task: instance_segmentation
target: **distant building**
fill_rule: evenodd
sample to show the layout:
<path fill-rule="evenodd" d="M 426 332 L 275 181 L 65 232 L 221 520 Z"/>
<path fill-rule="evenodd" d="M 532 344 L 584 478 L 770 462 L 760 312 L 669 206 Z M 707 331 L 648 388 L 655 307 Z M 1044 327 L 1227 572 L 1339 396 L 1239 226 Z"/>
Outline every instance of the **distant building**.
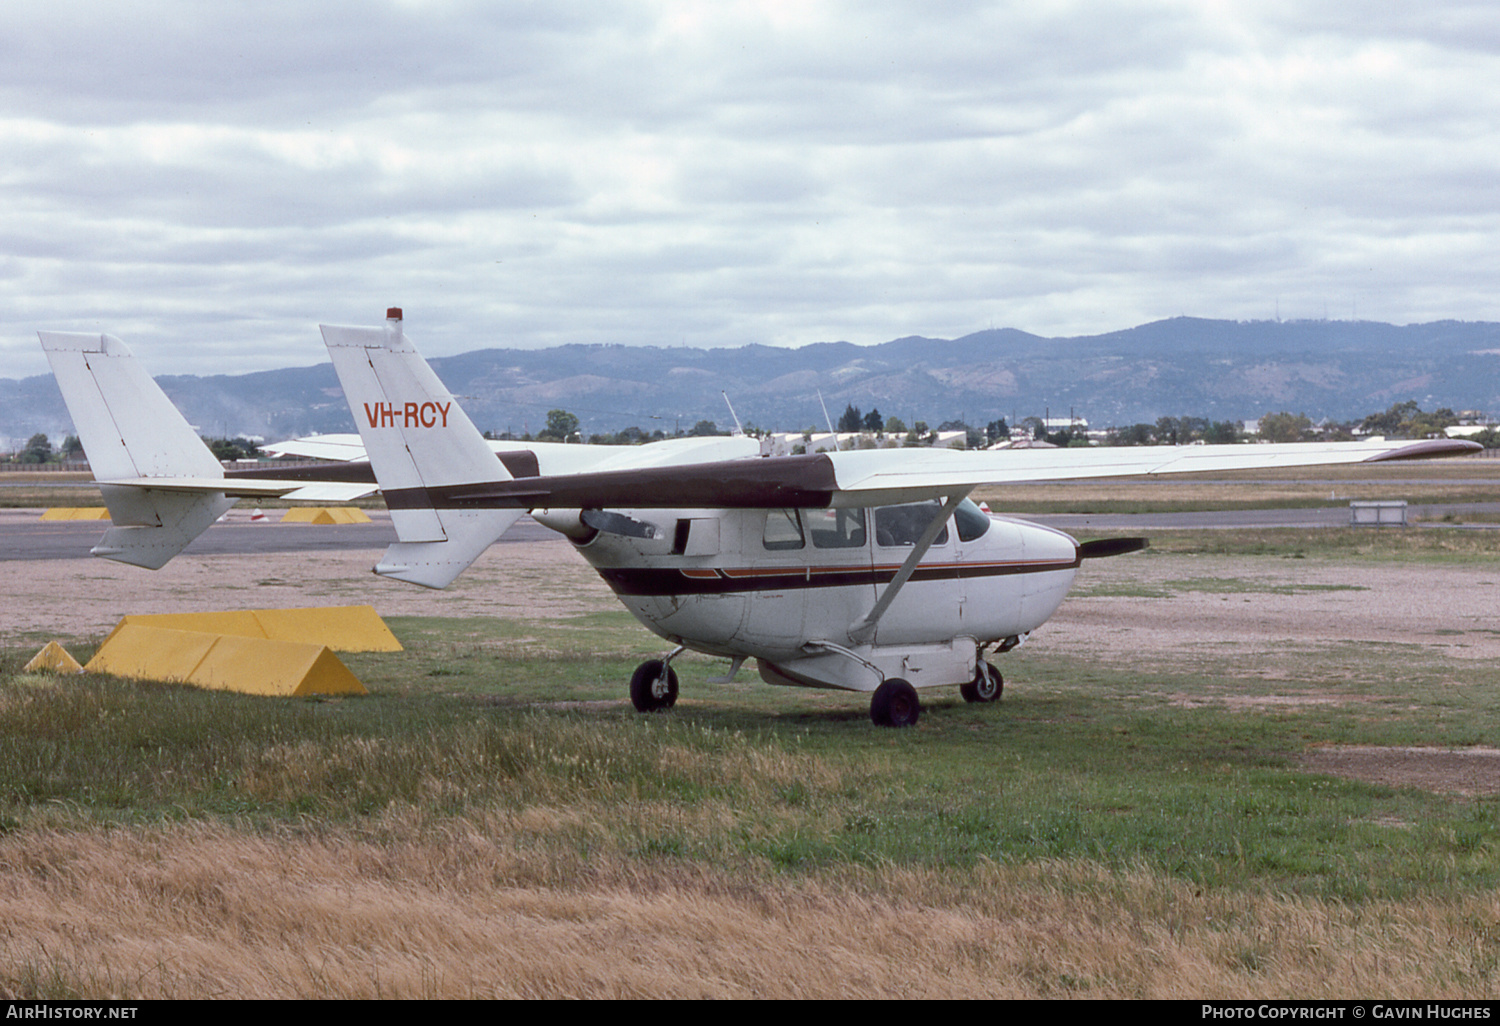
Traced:
<path fill-rule="evenodd" d="M 762 448 L 768 455 L 788 455 L 800 451 L 809 454 L 824 452 L 895 448 L 909 447 L 905 434 L 877 434 L 869 432 L 814 432 L 809 435 L 799 432 L 776 432 L 767 436 Z M 963 447 L 967 439 L 967 432 L 951 430 L 937 432 L 934 440 L 913 444 L 935 448 Z"/>

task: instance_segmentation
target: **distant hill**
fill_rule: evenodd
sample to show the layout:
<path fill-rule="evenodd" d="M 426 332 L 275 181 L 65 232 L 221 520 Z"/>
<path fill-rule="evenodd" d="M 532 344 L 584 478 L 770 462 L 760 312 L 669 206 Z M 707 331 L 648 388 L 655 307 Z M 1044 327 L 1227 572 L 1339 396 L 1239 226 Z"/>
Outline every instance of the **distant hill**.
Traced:
<path fill-rule="evenodd" d="M 720 390 L 727 392 L 742 422 L 788 430 L 822 425 L 819 391 L 834 419 L 849 405 L 932 425 L 961 417 L 971 425 L 1035 415 L 1066 416 L 1071 409 L 1097 427 L 1187 415 L 1237 421 L 1280 410 L 1346 420 L 1413 398 L 1423 406 L 1500 412 L 1500 324 L 1449 321 L 1403 326 L 1354 321 L 1240 322 L 1177 317 L 1109 334 L 1050 339 L 1013 329 L 983 331 L 954 340 L 908 337 L 869 347 L 836 341 L 792 349 L 753 345 L 733 350 L 577 345 L 541 350 L 482 350 L 431 362 L 482 430 L 536 432 L 549 409 L 560 407 L 579 415 L 584 432 L 691 428 L 698 420 L 732 423 Z M 330 364 L 233 376 L 168 376 L 158 379 L 169 396 L 204 434 L 250 434 L 273 438 L 354 429 Z M 39 430 L 58 441 L 73 429 L 50 375 L 19 380 L 0 378 L 0 436 L 22 439 Z"/>

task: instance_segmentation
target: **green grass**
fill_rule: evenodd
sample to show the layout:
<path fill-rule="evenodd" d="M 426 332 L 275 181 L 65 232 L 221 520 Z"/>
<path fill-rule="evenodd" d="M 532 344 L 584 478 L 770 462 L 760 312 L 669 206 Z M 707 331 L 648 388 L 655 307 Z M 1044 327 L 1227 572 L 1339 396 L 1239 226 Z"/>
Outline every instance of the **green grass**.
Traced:
<path fill-rule="evenodd" d="M 1143 497 L 1118 497 L 1084 494 L 1073 496 L 1050 493 L 1042 497 L 1028 497 L 1022 488 L 998 494 L 980 492 L 975 494 L 989 503 L 994 513 L 1011 515 L 1054 514 L 1110 514 L 1119 515 L 1230 511 L 1339 508 L 1347 511 L 1350 500 L 1404 499 L 1409 505 L 1485 503 L 1497 501 L 1497 486 L 1455 487 L 1407 487 L 1395 488 L 1376 486 L 1343 490 L 1334 498 L 1326 490 L 1313 494 L 1281 494 L 1266 499 L 1258 488 L 1203 495 L 1181 492 L 1170 483 L 1143 486 L 1151 490 Z M 1465 514 L 1461 517 L 1448 518 L 1448 522 L 1488 523 L 1482 514 Z"/>
<path fill-rule="evenodd" d="M 567 812 L 566 844 L 605 847 L 644 860 L 668 858 L 800 874 L 888 864 L 963 869 L 985 860 L 1004 863 L 1083 859 L 1122 869 L 1145 866 L 1201 886 L 1302 893 L 1348 901 L 1500 886 L 1496 799 L 1438 795 L 1312 775 L 1297 768 L 1297 755 L 1314 744 L 1467 745 L 1492 741 L 1500 724 L 1500 679 L 1488 668 L 1472 688 L 1447 687 L 1452 668 L 1404 653 L 1334 645 L 1316 655 L 1306 683 L 1337 681 L 1350 701 L 1239 712 L 1217 699 L 1267 693 L 1272 687 L 1226 663 L 1202 674 L 1153 673 L 1021 650 L 1003 658 L 1008 694 L 998 706 L 966 706 L 955 692 L 925 692 L 923 720 L 915 731 L 875 730 L 864 695 L 767 688 L 747 673 L 730 686 L 704 684 L 723 664 L 683 657 L 683 698 L 671 714 L 638 717 L 623 694 L 633 664 L 663 648 L 620 611 L 543 624 L 408 618 L 391 621 L 407 652 L 345 657 L 373 693 L 357 700 L 275 700 L 102 678 L 59 679 L 17 672 L 25 652 L 5 652 L 0 669 L 0 830 L 206 818 L 258 826 L 377 823 L 393 808 L 411 808 L 434 820 L 493 810 L 553 809 Z M 1215 587 L 1205 578 L 1168 582 L 1170 587 Z"/>
<path fill-rule="evenodd" d="M 1196 577 L 1183 579 L 1170 579 L 1149 585 L 1126 583 L 1084 584 L 1076 587 L 1069 593 L 1074 597 L 1119 597 L 1166 598 L 1181 593 L 1242 594 L 1279 594 L 1284 595 L 1326 592 L 1368 590 L 1361 586 L 1345 584 L 1292 583 L 1260 581 L 1226 577 Z"/>
<path fill-rule="evenodd" d="M 1167 530 L 1150 532 L 1150 548 L 1145 552 L 1128 558 L 1150 558 L 1154 554 L 1187 554 L 1209 556 L 1263 556 L 1273 560 L 1315 558 L 1393 563 L 1427 563 L 1500 564 L 1500 531 L 1408 527 L 1404 528 L 1326 528 L 1306 530 L 1295 528 L 1257 528 L 1210 530 Z M 1078 532 L 1081 539 L 1108 536 L 1111 532 Z"/>

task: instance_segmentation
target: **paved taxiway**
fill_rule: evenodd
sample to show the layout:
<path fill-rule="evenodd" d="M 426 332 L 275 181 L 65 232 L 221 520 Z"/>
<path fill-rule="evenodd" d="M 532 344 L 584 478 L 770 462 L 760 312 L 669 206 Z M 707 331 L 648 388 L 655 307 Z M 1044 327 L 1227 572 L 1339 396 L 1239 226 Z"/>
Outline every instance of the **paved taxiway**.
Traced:
<path fill-rule="evenodd" d="M 188 554 L 251 554 L 259 552 L 378 550 L 398 540 L 386 511 L 372 511 L 372 523 L 361 525 L 283 525 L 273 519 L 265 522 L 249 522 L 249 511 L 233 511 L 229 520 L 214 525 L 185 549 Z M 84 558 L 109 526 L 107 521 L 40 521 L 41 510 L 0 510 L 0 561 Z M 503 536 L 502 542 L 529 542 L 557 535 L 525 517 Z M 280 517 L 280 511 L 272 511 L 270 518 Z"/>
<path fill-rule="evenodd" d="M 259 552 L 378 550 L 397 540 L 387 511 L 371 511 L 372 523 L 361 525 L 282 525 L 274 519 L 281 514 L 273 511 L 268 521 L 251 522 L 247 511 L 232 511 L 228 520 L 213 526 L 186 549 L 187 554 L 251 554 Z M 1253 510 L 1134 514 L 1063 514 L 1029 515 L 1024 518 L 1079 535 L 1100 531 L 1148 534 L 1153 531 L 1249 528 L 1318 528 L 1348 526 L 1350 513 L 1347 505 L 1303 509 Z M 102 521 L 40 521 L 41 509 L 0 511 L 0 561 L 85 558 L 109 524 Z M 1408 516 L 1430 518 L 1448 515 L 1500 514 L 1500 502 L 1484 503 L 1412 505 Z M 524 543 L 557 538 L 554 533 L 524 516 L 502 538 L 501 543 Z M 1465 528 L 1498 529 L 1500 524 L 1462 525 Z M 1425 524 L 1431 528 L 1451 525 Z"/>

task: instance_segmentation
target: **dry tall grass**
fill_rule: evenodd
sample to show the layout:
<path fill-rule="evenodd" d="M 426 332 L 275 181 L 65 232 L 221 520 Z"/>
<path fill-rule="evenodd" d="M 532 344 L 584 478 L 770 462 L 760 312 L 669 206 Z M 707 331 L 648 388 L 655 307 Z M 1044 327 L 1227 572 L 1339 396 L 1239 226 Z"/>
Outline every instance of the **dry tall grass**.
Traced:
<path fill-rule="evenodd" d="M 125 998 L 304 997 L 1210 997 L 1496 996 L 1500 901 L 1496 896 L 1352 906 L 1288 897 L 1211 893 L 1147 872 L 1117 874 L 1084 864 L 981 865 L 976 871 L 849 869 L 818 878 L 756 874 L 549 843 L 545 810 L 533 808 L 526 823 L 505 815 L 435 821 L 412 809 L 389 813 L 367 831 L 313 829 L 265 834 L 201 823 L 146 829 L 23 830 L 0 840 L 0 997 L 111 996 Z"/>

